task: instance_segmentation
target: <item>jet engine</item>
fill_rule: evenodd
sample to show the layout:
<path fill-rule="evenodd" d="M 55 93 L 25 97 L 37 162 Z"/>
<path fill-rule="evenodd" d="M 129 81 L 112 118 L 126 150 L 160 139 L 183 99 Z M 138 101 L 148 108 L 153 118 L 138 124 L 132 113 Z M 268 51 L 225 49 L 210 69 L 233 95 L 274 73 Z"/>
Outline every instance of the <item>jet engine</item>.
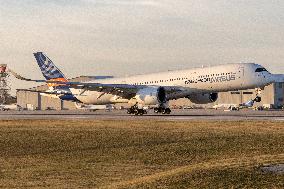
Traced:
<path fill-rule="evenodd" d="M 218 98 L 218 93 L 206 93 L 204 94 L 194 94 L 187 97 L 192 103 L 199 104 L 205 104 L 215 102 Z"/>
<path fill-rule="evenodd" d="M 147 87 L 138 91 L 138 92 L 135 97 L 135 98 L 139 104 L 148 105 L 156 105 L 161 103 L 165 103 L 167 100 L 166 96 L 166 92 L 164 88 L 162 87 Z"/>

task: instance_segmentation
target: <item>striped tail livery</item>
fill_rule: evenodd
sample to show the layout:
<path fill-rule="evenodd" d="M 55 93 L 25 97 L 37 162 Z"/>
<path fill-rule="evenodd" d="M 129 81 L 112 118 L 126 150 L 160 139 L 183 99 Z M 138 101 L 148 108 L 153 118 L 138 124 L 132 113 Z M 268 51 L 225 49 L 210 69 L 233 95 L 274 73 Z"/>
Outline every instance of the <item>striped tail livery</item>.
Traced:
<path fill-rule="evenodd" d="M 53 81 L 68 82 L 64 75 L 55 65 L 44 53 L 40 52 L 35 52 L 37 53 L 34 53 L 35 58 L 39 66 L 44 77 L 49 81 Z M 49 87 L 53 87 L 62 86 L 62 84 L 55 84 L 49 83 L 48 85 Z"/>

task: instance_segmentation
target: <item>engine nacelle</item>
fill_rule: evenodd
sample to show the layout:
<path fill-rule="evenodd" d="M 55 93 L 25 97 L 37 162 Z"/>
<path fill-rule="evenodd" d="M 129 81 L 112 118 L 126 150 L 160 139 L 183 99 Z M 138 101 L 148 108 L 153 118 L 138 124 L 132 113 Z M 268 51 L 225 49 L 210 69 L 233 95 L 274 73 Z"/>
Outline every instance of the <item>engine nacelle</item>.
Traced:
<path fill-rule="evenodd" d="M 207 93 L 205 94 L 194 94 L 187 97 L 192 103 L 199 104 L 206 104 L 214 102 L 218 99 L 218 93 Z"/>
<path fill-rule="evenodd" d="M 167 100 L 166 96 L 166 92 L 164 88 L 162 87 L 147 87 L 138 91 L 138 92 L 135 97 L 135 98 L 139 104 L 148 105 L 156 105 L 161 103 L 165 103 Z"/>

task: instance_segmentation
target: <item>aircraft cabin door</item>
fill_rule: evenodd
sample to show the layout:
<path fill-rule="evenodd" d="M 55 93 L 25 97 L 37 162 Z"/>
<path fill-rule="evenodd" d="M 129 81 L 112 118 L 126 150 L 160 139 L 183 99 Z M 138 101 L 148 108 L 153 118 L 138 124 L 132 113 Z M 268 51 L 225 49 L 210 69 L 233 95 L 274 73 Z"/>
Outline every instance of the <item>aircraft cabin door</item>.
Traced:
<path fill-rule="evenodd" d="M 239 77 L 244 77 L 245 73 L 244 68 L 242 65 L 241 68 L 240 66 L 238 71 L 239 73 L 238 72 Z"/>
<path fill-rule="evenodd" d="M 240 66 L 238 70 L 238 78 L 241 79 L 242 83 L 241 81 L 241 86 L 243 86 L 244 82 L 245 71 L 243 66 Z"/>

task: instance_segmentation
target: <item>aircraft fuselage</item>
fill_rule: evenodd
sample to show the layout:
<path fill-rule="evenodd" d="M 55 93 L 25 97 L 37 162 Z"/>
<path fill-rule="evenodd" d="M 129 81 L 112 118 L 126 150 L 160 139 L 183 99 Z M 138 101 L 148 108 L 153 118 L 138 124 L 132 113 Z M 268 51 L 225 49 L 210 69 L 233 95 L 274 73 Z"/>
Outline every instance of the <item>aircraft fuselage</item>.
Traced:
<path fill-rule="evenodd" d="M 172 71 L 126 77 L 106 79 L 89 81 L 88 83 L 117 84 L 123 84 L 148 86 L 150 87 L 169 86 L 181 87 L 183 91 L 170 96 L 168 100 L 185 97 L 192 94 L 199 93 L 206 93 L 221 92 L 257 88 L 261 88 L 273 82 L 273 76 L 261 66 L 253 63 L 241 63 L 239 64 L 230 64 L 201 68 L 190 69 L 186 70 Z M 78 89 L 71 89 L 72 93 L 78 95 L 75 95 L 78 100 L 86 104 L 104 104 L 111 103 L 128 102 L 130 99 L 125 99 L 115 95 L 94 91 Z"/>

